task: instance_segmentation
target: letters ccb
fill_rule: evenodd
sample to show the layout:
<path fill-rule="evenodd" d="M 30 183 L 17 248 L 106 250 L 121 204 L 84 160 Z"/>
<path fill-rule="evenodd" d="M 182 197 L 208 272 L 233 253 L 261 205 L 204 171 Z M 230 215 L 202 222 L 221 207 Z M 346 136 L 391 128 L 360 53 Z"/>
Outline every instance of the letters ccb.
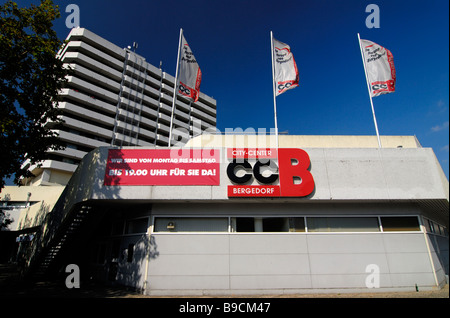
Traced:
<path fill-rule="evenodd" d="M 301 149 L 285 148 L 280 148 L 278 151 L 278 163 L 279 167 L 272 161 L 268 159 L 257 160 L 253 168 L 247 159 L 235 159 L 227 166 L 227 176 L 234 184 L 244 184 L 250 181 L 253 175 L 258 182 L 265 185 L 275 183 L 279 178 L 280 197 L 301 197 L 306 196 L 312 193 L 314 189 L 314 180 L 312 174 L 308 170 L 310 166 L 310 159 L 307 153 Z M 260 169 L 267 166 L 272 173 L 268 176 L 262 176 Z M 241 168 L 247 172 L 242 176 L 237 176 L 236 172 Z M 276 172 L 278 167 L 278 175 Z"/>

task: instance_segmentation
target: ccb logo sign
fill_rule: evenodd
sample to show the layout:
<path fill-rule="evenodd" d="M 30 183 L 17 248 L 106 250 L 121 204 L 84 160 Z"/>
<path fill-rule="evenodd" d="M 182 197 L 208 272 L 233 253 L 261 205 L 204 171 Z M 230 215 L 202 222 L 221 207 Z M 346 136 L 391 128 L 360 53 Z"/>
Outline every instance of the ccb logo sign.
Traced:
<path fill-rule="evenodd" d="M 231 160 L 227 168 L 227 175 L 233 185 L 228 186 L 228 197 L 302 197 L 310 195 L 314 190 L 315 185 L 313 177 L 309 170 L 310 164 L 310 159 L 307 153 L 301 149 L 291 148 L 269 149 L 227 149 L 227 157 Z M 256 179 L 257 185 L 254 184 Z"/>

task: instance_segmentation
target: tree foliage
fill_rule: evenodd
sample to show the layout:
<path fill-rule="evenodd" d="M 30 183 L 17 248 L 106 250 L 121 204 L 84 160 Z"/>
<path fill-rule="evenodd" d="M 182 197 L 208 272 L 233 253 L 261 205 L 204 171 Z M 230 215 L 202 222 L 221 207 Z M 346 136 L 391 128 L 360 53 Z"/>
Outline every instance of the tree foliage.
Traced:
<path fill-rule="evenodd" d="M 4 230 L 2 229 L 7 229 L 9 225 L 13 222 L 6 213 L 2 210 L 0 210 L 0 231 Z"/>
<path fill-rule="evenodd" d="M 1 109 L 0 124 L 0 144 L 2 148 L 0 152 L 0 190 L 5 184 L 5 179 L 15 175 L 14 181 L 17 185 L 20 178 L 32 176 L 22 164 L 26 161 L 33 164 L 45 159 L 46 151 L 50 149 L 61 149 L 62 145 L 55 132 L 51 131 L 46 124 L 50 122 L 57 123 L 61 121 L 58 117 L 59 112 L 56 106 L 58 92 L 63 87 L 67 71 L 63 67 L 61 60 L 56 57 L 57 52 L 61 47 L 62 43 L 57 37 L 56 32 L 52 29 L 54 20 L 60 17 L 59 8 L 50 0 L 41 0 L 40 6 L 32 5 L 25 8 L 19 8 L 15 2 L 9 1 L 0 6 L 0 105 Z"/>

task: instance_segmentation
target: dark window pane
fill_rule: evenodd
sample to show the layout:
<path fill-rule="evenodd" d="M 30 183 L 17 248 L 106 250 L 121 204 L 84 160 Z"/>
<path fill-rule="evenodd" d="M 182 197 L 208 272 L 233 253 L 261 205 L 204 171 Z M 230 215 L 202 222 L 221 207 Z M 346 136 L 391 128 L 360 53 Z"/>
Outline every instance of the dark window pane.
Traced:
<path fill-rule="evenodd" d="M 420 231 L 420 227 L 419 225 L 418 218 L 416 217 L 381 217 L 381 221 L 383 229 L 383 231 Z"/>

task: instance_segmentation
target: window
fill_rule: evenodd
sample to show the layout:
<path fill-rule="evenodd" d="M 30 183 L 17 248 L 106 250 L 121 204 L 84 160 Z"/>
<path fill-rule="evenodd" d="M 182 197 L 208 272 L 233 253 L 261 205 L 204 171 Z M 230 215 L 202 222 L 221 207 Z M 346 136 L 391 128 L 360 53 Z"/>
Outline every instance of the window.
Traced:
<path fill-rule="evenodd" d="M 301 217 L 297 217 L 293 218 L 289 218 L 289 232 L 305 232 L 305 218 Z"/>
<path fill-rule="evenodd" d="M 446 227 L 436 223 L 428 219 L 424 218 L 424 225 L 428 233 L 432 233 L 448 237 L 448 231 Z"/>
<path fill-rule="evenodd" d="M 121 219 L 113 221 L 110 226 L 112 227 L 111 234 L 112 236 L 120 235 L 135 234 L 146 233 L 148 228 L 148 217 L 142 218 L 125 220 Z M 105 233 L 106 235 L 106 230 Z"/>
<path fill-rule="evenodd" d="M 289 219 L 287 218 L 264 218 L 262 219 L 263 227 L 263 232 L 289 232 Z"/>
<path fill-rule="evenodd" d="M 319 233 L 326 232 L 330 233 L 349 232 L 370 232 L 415 231 L 420 231 L 420 224 L 417 216 L 399 217 L 357 216 L 328 217 L 324 216 L 320 217 L 260 217 L 155 217 L 154 222 L 153 232 L 198 232 L 253 233 L 269 232 L 274 233 Z M 145 233 L 146 229 L 145 219 L 136 219 L 125 222 L 125 228 L 126 234 L 137 233 Z M 425 221 L 427 228 L 433 229 L 433 233 L 444 235 L 448 235 L 447 229 L 444 227 L 427 220 Z"/>
<path fill-rule="evenodd" d="M 247 218 L 242 217 L 244 218 L 236 218 L 236 222 L 235 229 L 236 232 L 255 232 L 254 219 L 249 217 Z"/>
<path fill-rule="evenodd" d="M 128 263 L 132 262 L 133 258 L 134 250 L 134 244 L 130 244 L 128 245 L 127 254 L 127 261 Z"/>
<path fill-rule="evenodd" d="M 124 221 L 122 220 L 118 220 L 112 223 L 112 235 L 121 235 L 123 234 L 124 226 Z"/>
<path fill-rule="evenodd" d="M 139 218 L 141 219 L 128 220 L 126 223 L 126 230 L 125 234 L 130 234 L 145 233 L 147 232 L 148 224 L 148 218 Z"/>
<path fill-rule="evenodd" d="M 424 224 L 427 231 L 428 232 L 433 233 L 434 231 L 434 229 L 433 222 L 427 219 L 426 218 Z"/>
<path fill-rule="evenodd" d="M 307 217 L 307 224 L 308 232 L 378 232 L 380 231 L 378 222 L 378 218 L 374 217 Z"/>
<path fill-rule="evenodd" d="M 115 239 L 112 241 L 111 250 L 111 257 L 112 261 L 118 262 L 117 261 L 118 259 L 120 254 L 120 250 L 121 240 L 119 239 Z"/>
<path fill-rule="evenodd" d="M 91 250 L 91 260 L 93 264 L 104 264 L 104 263 L 106 259 L 106 253 L 107 249 L 106 247 L 106 243 L 102 242 L 96 242 Z"/>
<path fill-rule="evenodd" d="M 380 217 L 383 229 L 383 231 L 387 232 L 390 231 L 420 231 L 420 227 L 419 225 L 418 218 L 414 216 L 415 217 Z"/>
<path fill-rule="evenodd" d="M 234 230 L 234 232 L 289 232 L 290 228 L 289 218 L 283 217 L 237 217 L 232 219 L 232 227 Z"/>
<path fill-rule="evenodd" d="M 184 217 L 186 218 L 178 217 L 169 218 L 165 217 L 155 217 L 154 232 L 228 232 L 228 218 L 224 217 L 223 218 L 217 217 Z"/>

